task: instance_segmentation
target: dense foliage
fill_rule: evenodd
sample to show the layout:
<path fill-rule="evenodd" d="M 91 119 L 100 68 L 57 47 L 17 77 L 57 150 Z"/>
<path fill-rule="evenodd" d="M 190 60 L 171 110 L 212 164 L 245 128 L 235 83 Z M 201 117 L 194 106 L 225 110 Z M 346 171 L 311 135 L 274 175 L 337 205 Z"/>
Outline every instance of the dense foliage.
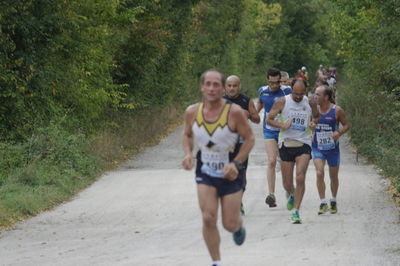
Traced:
<path fill-rule="evenodd" d="M 391 175 L 400 176 L 396 163 L 400 156 L 394 149 L 398 143 L 399 117 L 398 107 L 399 77 L 399 4 L 394 0 L 365 1 L 281 0 L 144 0 L 65 0 L 17 1 L 5 0 L 0 3 L 0 224 L 6 224 L 25 215 L 33 214 L 58 202 L 91 182 L 104 161 L 113 161 L 121 153 L 136 148 L 164 130 L 174 115 L 179 114 L 188 103 L 199 99 L 198 78 L 205 69 L 217 67 L 227 74 L 235 74 L 241 77 L 245 93 L 255 96 L 258 87 L 264 83 L 267 67 L 276 66 L 293 74 L 304 64 L 312 74 L 319 64 L 345 66 L 348 87 L 340 91 L 343 104 L 349 112 L 354 130 L 353 140 L 373 158 L 390 157 L 382 166 Z M 110 146 L 119 148 L 110 153 Z"/>
<path fill-rule="evenodd" d="M 385 175 L 393 177 L 394 184 L 400 194 L 400 154 L 399 150 L 400 136 L 400 41 L 400 2 L 393 0 L 384 1 L 382 0 L 356 1 L 334 0 L 330 10 L 332 35 L 337 45 L 337 52 L 346 64 L 343 73 L 345 77 L 344 87 L 339 90 L 341 103 L 349 113 L 351 123 L 353 127 L 351 136 L 353 141 L 358 147 L 360 152 L 382 169 Z"/>

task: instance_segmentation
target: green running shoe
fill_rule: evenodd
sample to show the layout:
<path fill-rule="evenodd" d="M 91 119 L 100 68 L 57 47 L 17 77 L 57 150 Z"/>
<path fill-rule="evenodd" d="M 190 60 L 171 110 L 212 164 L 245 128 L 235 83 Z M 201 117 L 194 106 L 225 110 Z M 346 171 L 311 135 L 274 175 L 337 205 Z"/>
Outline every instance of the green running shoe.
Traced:
<path fill-rule="evenodd" d="M 288 210 L 292 210 L 294 207 L 294 197 L 293 195 L 289 195 L 287 202 L 287 208 Z"/>
<path fill-rule="evenodd" d="M 336 214 L 337 212 L 337 205 L 336 201 L 330 201 L 330 210 L 331 214 Z"/>
<path fill-rule="evenodd" d="M 243 203 L 241 202 L 240 212 L 243 217 L 245 215 L 244 206 L 243 208 Z"/>
<path fill-rule="evenodd" d="M 324 213 L 328 212 L 328 204 L 326 203 L 321 203 L 320 206 L 318 213 L 318 215 L 320 215 Z"/>
<path fill-rule="evenodd" d="M 291 215 L 291 219 L 293 222 L 293 224 L 301 224 L 301 222 L 302 222 L 298 211 L 294 210 Z"/>
<path fill-rule="evenodd" d="M 244 227 L 242 225 L 238 231 L 233 233 L 233 239 L 236 245 L 242 245 L 244 243 L 246 235 L 246 231 Z"/>

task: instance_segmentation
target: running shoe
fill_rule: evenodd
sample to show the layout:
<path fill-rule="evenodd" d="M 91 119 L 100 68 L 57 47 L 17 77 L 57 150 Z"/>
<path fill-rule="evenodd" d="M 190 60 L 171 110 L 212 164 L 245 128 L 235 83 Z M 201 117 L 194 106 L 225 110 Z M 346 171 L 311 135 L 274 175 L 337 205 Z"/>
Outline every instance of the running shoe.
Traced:
<path fill-rule="evenodd" d="M 336 214 L 337 212 L 337 205 L 336 201 L 330 201 L 330 210 L 331 214 Z"/>
<path fill-rule="evenodd" d="M 301 222 L 302 222 L 300 218 L 299 213 L 298 211 L 294 210 L 291 215 L 291 219 L 293 222 L 293 224 L 301 224 Z"/>
<path fill-rule="evenodd" d="M 242 225 L 238 231 L 233 233 L 233 239 L 236 245 L 242 245 L 245 240 L 246 235 L 246 231 L 244 227 Z"/>
<path fill-rule="evenodd" d="M 318 215 L 320 215 L 324 213 L 328 212 L 328 204 L 326 203 L 321 203 L 320 206 L 318 213 Z"/>
<path fill-rule="evenodd" d="M 294 207 L 294 197 L 293 195 L 289 195 L 287 202 L 287 208 L 288 210 L 292 210 Z"/>
<path fill-rule="evenodd" d="M 243 217 L 245 215 L 244 206 L 243 208 L 243 203 L 241 202 L 240 212 Z"/>
<path fill-rule="evenodd" d="M 276 200 L 274 195 L 271 194 L 267 196 L 265 202 L 265 203 L 269 205 L 270 209 L 271 207 L 275 207 L 277 206 L 276 204 Z"/>

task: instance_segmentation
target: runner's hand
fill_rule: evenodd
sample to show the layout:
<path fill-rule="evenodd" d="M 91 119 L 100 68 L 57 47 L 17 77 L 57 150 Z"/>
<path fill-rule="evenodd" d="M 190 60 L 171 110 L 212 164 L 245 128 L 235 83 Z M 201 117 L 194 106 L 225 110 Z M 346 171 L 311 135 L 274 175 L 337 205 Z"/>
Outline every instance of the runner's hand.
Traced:
<path fill-rule="evenodd" d="M 309 127 L 311 130 L 315 130 L 316 128 L 316 124 L 312 121 L 310 121 L 309 126 Z"/>
<path fill-rule="evenodd" d="M 250 119 L 250 112 L 246 110 L 243 109 L 243 113 L 244 112 L 246 117 L 249 119 Z"/>
<path fill-rule="evenodd" d="M 193 160 L 192 155 L 185 155 L 184 159 L 182 161 L 182 165 L 185 170 L 191 170 L 193 167 Z"/>
<path fill-rule="evenodd" d="M 225 166 L 222 170 L 224 177 L 225 178 L 232 181 L 236 179 L 239 173 L 234 163 L 229 163 L 229 164 Z"/>
<path fill-rule="evenodd" d="M 282 129 L 289 129 L 292 123 L 292 120 L 291 119 L 282 124 Z"/>
<path fill-rule="evenodd" d="M 338 140 L 340 136 L 340 133 L 338 131 L 334 131 L 333 133 L 333 137 L 332 135 L 334 141 Z"/>

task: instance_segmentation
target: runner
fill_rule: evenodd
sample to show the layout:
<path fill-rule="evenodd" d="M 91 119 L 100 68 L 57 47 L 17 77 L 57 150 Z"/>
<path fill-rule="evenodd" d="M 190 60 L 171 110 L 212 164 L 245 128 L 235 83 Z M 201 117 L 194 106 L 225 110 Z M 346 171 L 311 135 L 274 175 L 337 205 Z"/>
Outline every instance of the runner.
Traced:
<path fill-rule="evenodd" d="M 229 103 L 222 98 L 225 82 L 223 74 L 216 70 L 208 70 L 201 75 L 200 85 L 203 96 L 203 102 L 189 106 L 185 113 L 185 122 L 183 134 L 183 147 L 185 155 L 181 165 L 187 170 L 192 169 L 194 164 L 192 156 L 193 142 L 196 142 L 199 149 L 197 153 L 197 162 L 195 171 L 199 204 L 202 213 L 203 229 L 203 236 L 214 266 L 221 265 L 220 248 L 220 238 L 217 226 L 218 208 L 221 203 L 221 211 L 222 223 L 225 229 L 233 233 L 234 242 L 238 245 L 243 244 L 246 233 L 239 210 L 243 191 L 243 177 L 244 173 L 243 164 L 254 144 L 254 136 L 244 113 L 239 106 Z M 239 137 L 244 140 L 239 150 Z"/>
<path fill-rule="evenodd" d="M 301 223 L 299 212 L 305 189 L 305 179 L 307 170 L 311 155 L 311 143 L 312 129 L 314 129 L 319 118 L 317 107 L 314 101 L 309 102 L 306 96 L 306 85 L 304 79 L 294 79 L 292 85 L 293 93 L 277 100 L 270 112 L 267 120 L 267 124 L 282 129 L 279 135 L 279 152 L 281 160 L 281 169 L 284 188 L 287 192 L 288 196 L 287 209 L 292 210 L 294 206 L 291 218 L 294 223 Z M 293 180 L 293 176 L 294 166 L 296 166 L 296 186 L 294 189 Z M 280 112 L 282 114 L 280 122 L 274 120 Z"/>
<path fill-rule="evenodd" d="M 241 93 L 240 94 L 241 86 L 241 82 L 239 77 L 234 75 L 230 75 L 226 80 L 225 93 L 223 97 L 228 100 L 234 103 L 239 105 L 245 112 L 246 117 L 248 117 L 250 121 L 257 124 L 260 122 L 260 118 L 255 106 L 254 102 L 247 96 Z M 248 157 L 244 163 L 244 189 L 247 182 L 247 175 Z M 244 207 L 242 201 L 240 211 L 242 215 L 245 215 Z M 240 143 L 244 142 L 240 138 Z"/>
<path fill-rule="evenodd" d="M 279 70 L 275 68 L 270 68 L 267 73 L 267 82 L 269 85 L 262 87 L 258 89 L 259 96 L 259 100 L 257 106 L 257 113 L 264 107 L 263 127 L 263 131 L 265 143 L 265 148 L 267 155 L 267 162 L 268 160 L 267 170 L 268 194 L 265 201 L 270 207 L 276 207 L 275 187 L 276 177 L 276 173 L 275 173 L 278 154 L 278 142 L 279 128 L 273 127 L 266 124 L 266 121 L 271 108 L 275 101 L 280 97 L 287 95 L 291 93 L 291 88 L 282 86 L 280 84 L 280 80 L 281 76 Z"/>
<path fill-rule="evenodd" d="M 281 75 L 280 84 L 283 86 L 290 87 L 291 85 L 291 80 L 289 76 L 288 72 L 282 71 L 280 71 Z"/>
<path fill-rule="evenodd" d="M 312 145 L 312 156 L 315 167 L 317 176 L 317 187 L 321 201 L 320 208 L 318 212 L 319 215 L 328 212 L 328 204 L 325 195 L 324 169 L 326 160 L 328 163 L 329 168 L 330 184 L 332 196 L 330 202 L 330 212 L 334 214 L 337 212 L 337 207 L 336 200 L 339 184 L 338 176 L 340 161 L 339 138 L 348 131 L 350 127 L 344 110 L 335 104 L 333 97 L 333 89 L 325 85 L 317 88 L 316 91 L 317 100 L 319 105 L 320 119 L 315 130 Z M 339 130 L 339 122 L 343 126 Z"/>

